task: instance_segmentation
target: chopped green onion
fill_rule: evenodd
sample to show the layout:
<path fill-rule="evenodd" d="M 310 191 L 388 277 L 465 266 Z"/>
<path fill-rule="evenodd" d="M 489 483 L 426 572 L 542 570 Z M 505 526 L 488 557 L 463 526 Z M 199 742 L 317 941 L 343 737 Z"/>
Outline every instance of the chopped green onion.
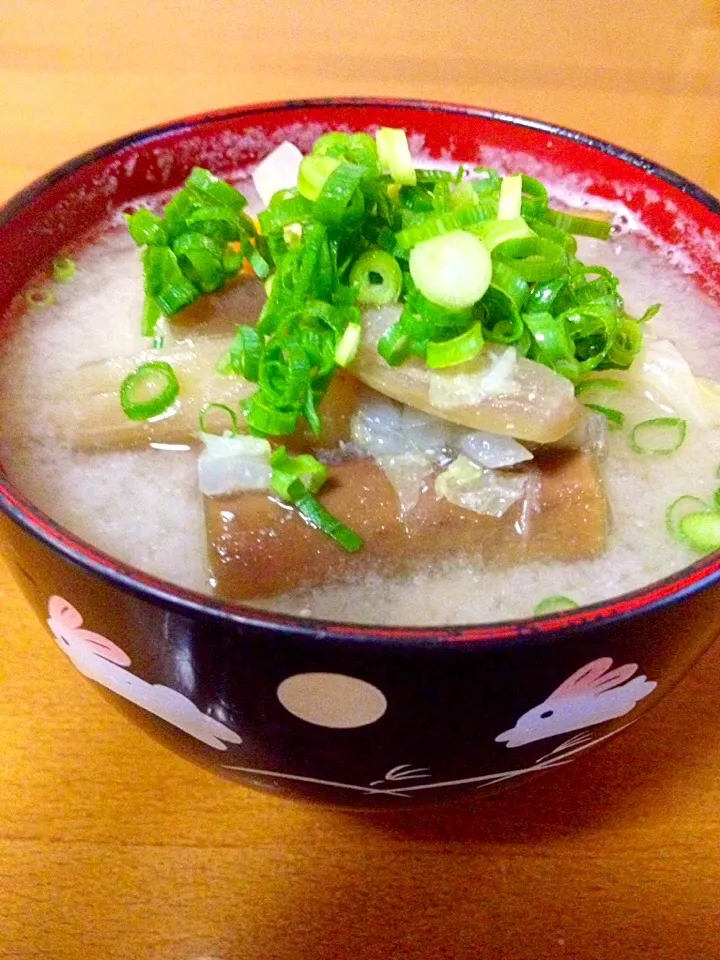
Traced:
<path fill-rule="evenodd" d="M 481 195 L 486 195 L 491 194 L 495 195 L 499 194 L 501 178 L 497 171 L 491 168 L 476 166 L 473 171 L 478 175 L 471 180 L 471 185 L 476 192 Z"/>
<path fill-rule="evenodd" d="M 198 290 L 183 274 L 175 254 L 169 247 L 157 246 L 147 246 L 143 254 L 143 262 L 145 273 L 145 294 L 155 299 L 160 312 L 170 317 L 197 299 Z"/>
<path fill-rule="evenodd" d="M 144 208 L 143 208 L 126 218 L 130 234 L 137 245 L 168 245 L 168 233 L 165 222 L 161 217 Z"/>
<path fill-rule="evenodd" d="M 407 227 L 396 234 L 395 239 L 397 245 L 401 250 L 408 251 L 421 242 L 458 230 L 467 230 L 474 227 L 482 221 L 492 218 L 492 206 L 485 201 L 477 205 L 469 205 L 441 214 L 429 217 L 416 224 Z"/>
<path fill-rule="evenodd" d="M 529 295 L 529 285 L 511 269 L 500 263 L 494 263 L 491 284 L 480 302 L 485 312 L 483 319 L 483 332 L 486 340 L 503 343 L 516 343 L 523 336 L 524 326 L 520 312 Z"/>
<path fill-rule="evenodd" d="M 341 161 L 337 158 L 320 154 L 312 154 L 302 159 L 298 179 L 298 190 L 303 197 L 313 202 L 318 199 L 326 182 L 332 173 L 341 165 Z"/>
<path fill-rule="evenodd" d="M 570 336 L 573 342 L 579 378 L 595 369 L 614 365 L 606 359 L 611 348 L 615 342 L 618 330 L 618 317 L 613 308 L 601 301 L 569 309 L 559 315 L 566 324 Z"/>
<path fill-rule="evenodd" d="M 720 513 L 714 512 L 706 512 L 692 513 L 685 516 L 679 521 L 679 529 L 680 537 L 693 549 L 701 553 L 709 553 L 720 549 Z"/>
<path fill-rule="evenodd" d="M 629 438 L 630 445 L 635 452 L 642 455 L 667 455 L 677 451 L 684 441 L 687 430 L 687 421 L 681 418 L 673 417 L 662 417 L 641 422 L 634 427 Z"/>
<path fill-rule="evenodd" d="M 572 234 L 563 231 L 542 220 L 528 218 L 527 223 L 534 233 L 539 236 L 552 241 L 562 247 L 569 258 L 575 257 L 577 250 L 577 242 Z"/>
<path fill-rule="evenodd" d="M 400 321 L 389 327 L 382 335 L 378 343 L 378 352 L 390 366 L 400 366 L 411 353 L 412 345 L 411 337 L 403 328 Z"/>
<path fill-rule="evenodd" d="M 652 319 L 660 311 L 662 304 L 654 304 L 647 308 L 643 315 L 637 319 L 636 323 L 641 324 L 645 323 Z"/>
<path fill-rule="evenodd" d="M 334 131 L 320 137 L 300 165 L 297 187 L 277 191 L 259 217 L 260 229 L 245 211 L 246 200 L 232 185 L 197 167 L 160 216 L 141 210 L 129 217 L 129 231 L 144 250 L 145 292 L 142 331 L 159 342 L 162 323 L 204 293 L 219 289 L 247 263 L 266 286 L 267 300 L 256 325 L 240 333 L 217 367 L 224 374 L 239 374 L 258 384 L 258 390 L 241 405 L 251 434 L 288 436 L 303 419 L 317 436 L 321 428 L 318 410 L 337 367 L 353 362 L 360 341 L 360 306 L 401 302 L 403 312 L 378 341 L 378 352 L 392 366 L 415 356 L 436 368 L 464 362 L 478 353 L 485 341 L 513 345 L 516 351 L 577 383 L 594 371 L 629 367 L 642 347 L 642 324 L 654 314 L 653 306 L 638 320 L 627 315 L 614 273 L 602 266 L 587 266 L 576 258 L 577 245 L 570 231 L 600 235 L 610 228 L 589 218 L 550 210 L 544 184 L 522 172 L 502 179 L 495 170 L 479 168 L 467 178 L 465 171 L 415 170 L 404 131 L 383 127 L 375 137 Z M 617 426 L 621 412 L 605 406 L 598 408 Z M 577 388 L 585 401 L 590 387 Z"/>
<path fill-rule="evenodd" d="M 406 134 L 404 130 L 391 128 L 380 128 L 376 134 L 376 141 L 379 161 L 382 171 L 389 173 L 395 183 L 408 186 L 414 186 L 417 182 L 417 177 L 410 152 Z"/>
<path fill-rule="evenodd" d="M 359 551 L 364 545 L 364 540 L 356 533 L 327 511 L 312 493 L 305 493 L 293 502 L 295 507 L 306 522 L 332 539 L 347 552 L 352 553 Z"/>
<path fill-rule="evenodd" d="M 56 282 L 65 283 L 69 282 L 75 275 L 77 271 L 77 266 L 75 260 L 68 256 L 58 256 L 53 261 L 53 278 Z"/>
<path fill-rule="evenodd" d="M 534 284 L 527 297 L 526 311 L 530 313 L 535 312 L 549 312 L 554 316 L 557 312 L 557 304 L 567 285 L 566 278 L 557 278 L 547 282 Z"/>
<path fill-rule="evenodd" d="M 535 311 L 523 314 L 523 319 L 533 338 L 529 354 L 531 358 L 561 373 L 572 380 L 576 380 L 577 366 L 575 355 L 575 348 L 564 319 L 545 311 Z"/>
<path fill-rule="evenodd" d="M 207 170 L 199 167 L 194 167 L 186 182 L 186 187 L 201 194 L 205 203 L 210 202 L 227 207 L 236 214 L 241 214 L 247 204 L 245 197 L 233 186 L 217 177 Z"/>
<path fill-rule="evenodd" d="M 456 337 L 445 341 L 429 341 L 427 345 L 426 361 L 428 368 L 439 369 L 455 365 L 469 361 L 479 354 L 483 347 L 484 341 L 481 323 L 475 323 L 468 330 Z"/>
<path fill-rule="evenodd" d="M 602 405 L 591 403 L 586 403 L 585 406 L 590 409 L 605 416 L 612 430 L 622 428 L 625 422 L 625 414 L 614 408 L 610 408 Z"/>
<path fill-rule="evenodd" d="M 665 520 L 668 531 L 675 539 L 684 542 L 680 529 L 680 521 L 687 515 L 707 512 L 711 509 L 704 501 L 697 497 L 689 495 L 683 495 L 670 504 L 665 513 Z"/>
<path fill-rule="evenodd" d="M 521 216 L 523 184 L 523 179 L 522 174 L 515 174 L 501 179 L 497 216 L 497 220 L 513 220 Z"/>
<path fill-rule="evenodd" d="M 472 306 L 482 297 L 490 285 L 492 274 L 492 261 L 486 248 L 476 236 L 466 231 L 457 230 L 420 243 L 411 250 L 409 264 L 411 277 L 421 292 L 428 300 L 449 310 L 461 310 Z"/>
<path fill-rule="evenodd" d="M 270 465 L 273 469 L 272 488 L 284 499 L 293 499 L 287 494 L 291 482 L 299 480 L 305 491 L 312 493 L 319 491 L 328 478 L 329 472 L 327 467 L 310 454 L 304 454 L 292 457 L 288 454 L 284 446 L 279 446 L 270 457 Z"/>
<path fill-rule="evenodd" d="M 27 305 L 33 308 L 45 308 L 51 306 L 55 303 L 55 294 L 49 288 L 31 287 L 26 290 L 24 295 Z"/>
<path fill-rule="evenodd" d="M 221 371 L 238 375 L 253 383 L 258 382 L 260 361 L 264 345 L 262 336 L 256 328 L 241 323 L 237 328 L 236 335 L 226 357 L 226 364 L 229 369 Z"/>
<path fill-rule="evenodd" d="M 262 231 L 266 236 L 281 229 L 306 222 L 312 218 L 312 204 L 307 198 L 293 191 L 284 191 L 275 194 L 266 210 L 262 211 L 258 216 Z"/>
<path fill-rule="evenodd" d="M 396 302 L 400 296 L 402 285 L 402 271 L 396 259 L 384 250 L 371 249 L 360 256 L 352 266 L 349 276 L 350 285 L 357 287 L 357 296 L 360 303 L 378 306 Z"/>
<path fill-rule="evenodd" d="M 332 170 L 324 182 L 313 208 L 313 215 L 316 220 L 328 226 L 339 225 L 352 211 L 354 219 L 359 219 L 364 211 L 364 203 L 358 189 L 361 182 L 367 173 L 366 168 L 348 163 L 343 163 Z M 356 209 L 352 206 L 357 200 Z"/>
<path fill-rule="evenodd" d="M 453 180 L 453 175 L 450 171 L 439 169 L 417 168 L 416 173 L 417 184 L 430 184 L 442 181 L 449 181 Z"/>
<path fill-rule="evenodd" d="M 325 509 L 314 495 L 324 484 L 328 477 L 328 469 L 313 456 L 308 454 L 292 457 L 288 455 L 285 447 L 280 447 L 270 456 L 270 464 L 272 468 L 271 487 L 280 498 L 293 504 L 305 521 L 335 541 L 348 552 L 355 552 L 363 547 L 364 541 Z"/>
<path fill-rule="evenodd" d="M 556 279 L 564 274 L 567 268 L 567 255 L 562 247 L 550 240 L 535 236 L 527 236 L 506 240 L 493 249 L 493 257 L 502 260 L 528 282 L 546 282 Z"/>
<path fill-rule="evenodd" d="M 535 178 L 522 174 L 522 192 L 521 213 L 523 217 L 536 219 L 544 216 L 548 207 L 548 194 L 546 189 L 542 183 Z"/>
<path fill-rule="evenodd" d="M 584 217 L 548 209 L 545 213 L 545 219 L 552 225 L 568 233 L 588 236 L 604 240 L 609 238 L 612 226 L 611 219 L 600 219 L 592 217 Z"/>
<path fill-rule="evenodd" d="M 337 365 L 342 367 L 346 367 L 350 364 L 357 354 L 362 336 L 362 326 L 358 323 L 349 323 L 335 350 L 334 358 Z"/>
<path fill-rule="evenodd" d="M 179 393 L 179 384 L 175 372 L 170 364 L 164 361 L 154 361 L 142 364 L 124 379 L 120 388 L 120 401 L 123 411 L 129 419 L 137 421 L 147 420 L 162 414 L 173 404 Z"/>
<path fill-rule="evenodd" d="M 624 381 L 607 377 L 589 377 L 576 384 L 575 389 L 576 396 L 580 398 L 591 392 L 607 390 L 612 391 L 622 391 L 626 389 L 626 385 Z"/>
<path fill-rule="evenodd" d="M 171 249 L 177 258 L 178 264 L 183 273 L 190 281 L 193 287 L 205 293 L 217 291 L 225 284 L 226 273 L 223 261 L 224 244 L 214 238 L 193 232 L 186 232 L 181 234 L 173 241 Z"/>
<path fill-rule="evenodd" d="M 208 403 L 203 406 L 199 416 L 199 424 L 201 432 L 206 433 L 210 432 L 207 422 L 207 416 L 213 411 L 221 411 L 227 414 L 230 419 L 232 436 L 239 436 L 239 425 L 237 416 L 234 410 L 227 405 L 220 403 Z"/>
<path fill-rule="evenodd" d="M 158 329 L 165 317 L 165 315 L 154 297 L 146 295 L 144 300 L 141 318 L 141 332 L 143 336 L 148 337 L 156 338 Z"/>
<path fill-rule="evenodd" d="M 609 366 L 613 366 L 619 369 L 628 369 L 641 349 L 643 336 L 639 323 L 628 317 L 621 317 L 618 322 L 614 341 L 610 345 L 606 355 L 605 363 Z"/>
<path fill-rule="evenodd" d="M 566 596 L 559 595 L 545 598 L 536 605 L 533 612 L 535 616 L 539 616 L 571 609 L 575 609 L 579 607 L 578 603 Z"/>
<path fill-rule="evenodd" d="M 337 132 L 331 132 L 318 138 L 313 145 L 313 154 L 326 155 L 366 167 L 374 172 L 378 172 L 378 152 L 375 140 L 368 134 L 362 133 L 348 134 Z"/>
<path fill-rule="evenodd" d="M 162 217 L 142 208 L 126 218 L 130 234 L 138 245 L 143 247 L 144 280 L 146 297 L 142 317 L 142 333 L 154 338 L 156 325 L 161 316 L 171 317 L 196 300 L 201 294 L 218 290 L 242 268 L 246 259 L 262 280 L 270 274 L 270 265 L 265 257 L 267 245 L 263 237 L 258 237 L 255 225 L 244 211 L 246 200 L 232 185 L 201 168 L 194 168 L 182 188 L 165 206 Z"/>
<path fill-rule="evenodd" d="M 243 411 L 251 433 L 261 436 L 288 436 L 295 432 L 300 413 L 298 409 L 280 409 L 269 404 L 261 394 L 253 394 L 243 405 Z"/>
<path fill-rule="evenodd" d="M 486 248 L 491 251 L 500 244 L 507 240 L 527 238 L 537 236 L 522 217 L 502 220 L 494 219 L 482 221 L 472 228 L 472 232 L 479 236 Z"/>

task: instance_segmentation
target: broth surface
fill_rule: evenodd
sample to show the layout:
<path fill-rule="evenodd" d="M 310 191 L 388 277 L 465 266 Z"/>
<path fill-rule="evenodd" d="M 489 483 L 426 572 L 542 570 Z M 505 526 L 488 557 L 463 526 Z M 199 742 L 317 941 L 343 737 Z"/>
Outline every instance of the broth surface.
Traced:
<path fill-rule="evenodd" d="M 112 225 L 76 254 L 78 273 L 68 284 L 53 284 L 56 302 L 47 308 L 17 309 L 12 335 L 3 342 L 0 360 L 0 408 L 3 422 L 0 459 L 10 479 L 42 510 L 75 534 L 125 562 L 185 587 L 211 593 L 206 554 L 202 499 L 196 483 L 197 448 L 186 445 L 107 453 L 80 453 L 60 444 L 53 421 L 54 385 L 60 376 L 86 363 L 139 352 L 147 346 L 138 329 L 143 297 L 139 251 L 123 228 Z M 715 472 L 720 460 L 720 430 L 690 422 L 686 441 L 679 452 L 668 456 L 639 456 L 628 445 L 628 427 L 607 433 L 608 453 L 603 468 L 613 519 L 607 551 L 599 558 L 578 563 L 527 564 L 508 569 L 491 569 L 470 558 L 425 568 L 410 578 L 381 578 L 372 574 L 353 584 L 301 591 L 253 604 L 278 611 L 344 621 L 387 624 L 483 623 L 528 616 L 543 597 L 568 595 L 581 605 L 605 599 L 650 583 L 692 562 L 697 556 L 667 534 L 665 508 L 683 493 L 711 499 L 718 483 Z M 720 367 L 720 310 L 696 289 L 692 276 L 671 265 L 671 251 L 656 250 L 628 233 L 606 242 L 580 239 L 578 254 L 585 263 L 606 265 L 618 275 L 628 311 L 638 316 L 652 302 L 664 305 L 651 324 L 655 336 L 673 341 L 699 376 L 714 377 Z M 628 393 L 612 404 L 623 408 L 628 425 L 674 412 Z"/>

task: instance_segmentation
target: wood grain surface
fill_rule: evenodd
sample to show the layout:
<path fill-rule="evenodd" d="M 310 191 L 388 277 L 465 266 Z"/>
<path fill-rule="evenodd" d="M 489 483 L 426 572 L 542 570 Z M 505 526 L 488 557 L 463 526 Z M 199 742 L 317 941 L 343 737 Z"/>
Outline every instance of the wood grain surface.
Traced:
<path fill-rule="evenodd" d="M 718 960 L 720 946 L 720 645 L 706 655 L 676 691 L 627 734 L 563 771 L 470 807 L 364 816 L 296 805 L 215 779 L 155 745 L 111 709 L 50 642 L 5 571 L 0 567 L 0 959 L 5 960 L 355 960 L 566 960 Z M 70 0 L 4 0 L 0 14 L 0 199 L 75 153 L 133 129 L 203 109 L 276 98 L 336 94 L 426 96 L 506 109 L 576 127 L 645 153 L 720 193 L 720 6 L 716 0 L 584 0 L 443 0 L 252 2 L 248 0 Z"/>

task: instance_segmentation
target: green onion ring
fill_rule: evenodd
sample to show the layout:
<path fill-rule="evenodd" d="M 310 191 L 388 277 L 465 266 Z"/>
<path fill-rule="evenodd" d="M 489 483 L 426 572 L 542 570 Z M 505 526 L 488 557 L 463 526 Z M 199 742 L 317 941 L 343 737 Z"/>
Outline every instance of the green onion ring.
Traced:
<path fill-rule="evenodd" d="M 356 286 L 358 291 L 357 296 L 360 303 L 376 306 L 380 306 L 396 302 L 399 298 L 403 283 L 402 271 L 396 259 L 384 250 L 373 249 L 367 251 L 357 259 L 350 270 L 349 279 L 351 286 Z"/>
<path fill-rule="evenodd" d="M 52 306 L 55 302 L 55 294 L 49 288 L 31 287 L 25 291 L 24 295 L 27 305 L 33 308 L 44 308 Z"/>
<path fill-rule="evenodd" d="M 469 361 L 478 355 L 484 346 L 484 339 L 482 329 L 482 323 L 474 323 L 467 331 L 452 339 L 443 341 L 429 341 L 427 345 L 426 360 L 427 366 L 432 369 L 439 369 Z"/>
<path fill-rule="evenodd" d="M 69 282 L 75 275 L 77 271 L 77 266 L 75 260 L 68 256 L 57 256 L 53 261 L 52 267 L 53 271 L 53 278 L 56 282 L 63 283 Z"/>
<path fill-rule="evenodd" d="M 668 455 L 677 451 L 684 442 L 687 430 L 687 421 L 677 417 L 662 417 L 647 420 L 637 424 L 630 434 L 629 441 L 631 448 L 637 453 L 643 455 Z M 659 433 L 655 443 L 650 442 L 653 433 Z"/>
<path fill-rule="evenodd" d="M 521 212 L 523 217 L 536 218 L 540 218 L 544 215 L 548 208 L 548 194 L 544 185 L 537 179 L 524 174 L 522 176 L 522 199 Z"/>
<path fill-rule="evenodd" d="M 680 531 L 680 521 L 686 516 L 690 514 L 709 512 L 710 508 L 706 502 L 697 497 L 690 495 L 683 495 L 671 503 L 666 510 L 665 515 L 665 523 L 668 531 L 677 541 L 685 543 Z"/>
<path fill-rule="evenodd" d="M 493 259 L 497 259 L 507 264 L 528 282 L 546 282 L 560 277 L 567 269 L 567 256 L 563 247 L 542 237 L 524 237 L 506 240 L 495 247 L 493 251 Z"/>
<path fill-rule="evenodd" d="M 164 361 L 154 361 L 142 364 L 124 379 L 120 388 L 120 401 L 122 409 L 128 418 L 135 421 L 149 420 L 166 412 L 176 399 L 179 393 L 179 384 L 174 370 L 170 364 Z"/>
<path fill-rule="evenodd" d="M 612 224 L 610 220 L 579 216 L 558 211 L 551 209 L 547 209 L 543 217 L 552 225 L 568 233 L 588 236 L 603 240 L 607 240 L 611 234 Z"/>
<path fill-rule="evenodd" d="M 480 203 L 476 205 L 468 205 L 453 211 L 424 219 L 420 223 L 402 230 L 395 235 L 396 243 L 401 250 L 408 251 L 419 243 L 451 231 L 467 229 L 480 222 L 494 216 L 494 202 L 480 199 Z"/>
<path fill-rule="evenodd" d="M 566 596 L 558 595 L 545 598 L 538 603 L 534 609 L 533 614 L 537 616 L 560 612 L 565 610 L 576 609 L 579 607 L 579 603 Z"/>
<path fill-rule="evenodd" d="M 410 356 L 412 344 L 411 338 L 403 327 L 401 320 L 393 324 L 382 334 L 377 347 L 379 353 L 390 366 L 399 366 Z"/>
<path fill-rule="evenodd" d="M 210 432 L 207 423 L 207 415 L 214 410 L 222 411 L 228 415 L 230 419 L 232 427 L 232 436 L 236 436 L 240 434 L 238 419 L 236 413 L 232 408 L 225 404 L 215 402 L 211 402 L 204 405 L 199 414 L 199 420 L 200 430 L 204 433 Z"/>
<path fill-rule="evenodd" d="M 622 428 L 625 422 L 625 414 L 616 409 L 593 403 L 586 403 L 585 406 L 590 409 L 605 416 L 611 429 L 618 429 Z"/>
<path fill-rule="evenodd" d="M 250 433 L 261 436 L 289 436 L 295 431 L 300 414 L 299 409 L 282 410 L 269 404 L 263 397 L 261 393 L 256 393 L 243 401 L 242 407 Z"/>
<path fill-rule="evenodd" d="M 368 172 L 366 168 L 351 163 L 343 163 L 332 171 L 325 181 L 313 207 L 313 215 L 316 220 L 328 226 L 337 226 L 347 218 L 355 220 L 360 218 L 364 211 L 364 202 L 358 189 L 361 182 Z"/>
<path fill-rule="evenodd" d="M 575 390 L 576 396 L 580 398 L 595 389 L 599 390 L 622 391 L 626 389 L 626 385 L 624 381 L 607 377 L 587 377 L 576 385 Z"/>
<path fill-rule="evenodd" d="M 720 549 L 720 513 L 708 511 L 688 514 L 679 521 L 679 530 L 681 539 L 693 549 L 700 553 L 706 554 Z"/>

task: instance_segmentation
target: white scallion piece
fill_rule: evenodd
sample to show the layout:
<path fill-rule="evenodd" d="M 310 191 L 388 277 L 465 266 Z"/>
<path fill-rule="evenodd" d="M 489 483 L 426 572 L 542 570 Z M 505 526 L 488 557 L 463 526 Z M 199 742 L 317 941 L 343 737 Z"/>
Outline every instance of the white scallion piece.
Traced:
<path fill-rule="evenodd" d="M 218 435 L 202 433 L 200 435 L 205 447 L 198 457 L 198 483 L 200 491 L 207 496 L 221 496 L 249 490 L 262 490 L 269 489 L 272 470 L 269 463 L 271 447 L 267 440 L 247 435 Z"/>
<path fill-rule="evenodd" d="M 480 300 L 490 285 L 493 267 L 490 253 L 481 240 L 472 233 L 462 230 L 455 230 L 418 243 L 410 252 L 409 268 L 412 279 L 422 294 L 430 301 L 452 311 L 467 309 Z"/>
<path fill-rule="evenodd" d="M 525 447 L 512 438 L 479 431 L 475 431 L 466 434 L 462 439 L 459 446 L 461 452 L 476 463 L 484 467 L 492 469 L 508 467 L 533 459 L 533 454 Z"/>
<path fill-rule="evenodd" d="M 414 186 L 418 182 L 405 130 L 393 128 L 380 128 L 376 133 L 376 141 L 381 168 L 391 176 L 395 183 L 402 185 Z"/>
<path fill-rule="evenodd" d="M 433 461 L 417 452 L 410 452 L 402 454 L 376 457 L 376 462 L 394 487 L 400 506 L 400 513 L 403 517 L 414 508 L 418 501 L 428 478 L 433 470 Z"/>
<path fill-rule="evenodd" d="M 294 188 L 297 184 L 299 170 L 303 155 L 296 146 L 288 141 L 284 141 L 260 162 L 253 172 L 252 177 L 255 188 L 264 206 L 267 207 L 275 192 Z"/>
<path fill-rule="evenodd" d="M 497 218 L 499 220 L 513 220 L 521 216 L 522 196 L 522 174 L 515 174 L 501 179 Z"/>
<path fill-rule="evenodd" d="M 515 503 L 524 497 L 530 474 L 521 472 L 508 472 L 487 469 L 461 454 L 448 468 L 436 477 L 435 488 L 437 495 L 458 506 L 483 515 L 501 517 Z"/>

